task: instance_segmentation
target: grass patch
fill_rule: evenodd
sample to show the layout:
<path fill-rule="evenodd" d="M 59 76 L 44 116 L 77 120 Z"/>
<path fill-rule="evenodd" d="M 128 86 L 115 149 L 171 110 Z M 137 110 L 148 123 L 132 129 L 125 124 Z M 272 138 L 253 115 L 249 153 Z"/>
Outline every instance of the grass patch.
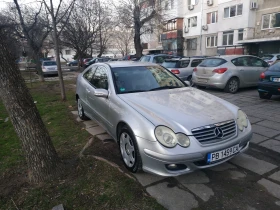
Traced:
<path fill-rule="evenodd" d="M 30 90 L 37 107 L 46 126 L 50 134 L 55 147 L 59 155 L 65 163 L 67 167 L 65 175 L 58 180 L 38 185 L 30 184 L 27 179 L 27 169 L 24 157 L 22 153 L 20 140 L 18 138 L 10 121 L 4 122 L 8 115 L 2 103 L 0 101 L 0 199 L 0 209 L 15 209 L 15 205 L 20 209 L 51 209 L 54 205 L 63 204 L 66 209 L 163 209 L 154 199 L 147 195 L 141 185 L 137 182 L 129 178 L 119 171 L 108 164 L 98 161 L 89 156 L 80 160 L 75 159 L 78 154 L 90 137 L 80 124 L 75 121 L 70 111 L 76 110 L 74 82 L 74 80 L 66 82 L 67 103 L 60 100 L 60 92 L 58 82 L 53 82 L 35 83 Z"/>

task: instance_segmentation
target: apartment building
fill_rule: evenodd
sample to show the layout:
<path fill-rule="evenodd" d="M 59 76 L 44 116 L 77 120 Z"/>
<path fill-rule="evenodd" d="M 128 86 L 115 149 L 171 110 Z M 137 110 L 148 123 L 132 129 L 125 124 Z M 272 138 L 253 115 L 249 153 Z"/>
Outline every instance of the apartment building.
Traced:
<path fill-rule="evenodd" d="M 244 45 L 248 53 L 254 55 L 261 56 L 265 54 L 280 53 L 280 0 L 258 0 L 256 5 L 256 9 L 255 28 L 254 37 L 246 39 L 238 43 Z"/>
<path fill-rule="evenodd" d="M 256 15 L 256 9 L 252 7 L 252 2 L 256 2 L 256 0 L 188 0 L 183 7 L 186 11 L 184 17 L 184 38 L 185 40 L 184 55 L 188 56 L 201 55 L 208 55 L 241 54 L 245 53 L 244 46 L 239 42 L 245 39 L 253 38 Z"/>

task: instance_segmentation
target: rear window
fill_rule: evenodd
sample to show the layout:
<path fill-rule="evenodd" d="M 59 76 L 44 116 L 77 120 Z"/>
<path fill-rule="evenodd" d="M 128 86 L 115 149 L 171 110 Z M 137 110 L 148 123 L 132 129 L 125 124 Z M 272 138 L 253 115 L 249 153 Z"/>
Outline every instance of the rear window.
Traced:
<path fill-rule="evenodd" d="M 275 56 L 271 55 L 267 54 L 268 55 L 265 55 L 261 58 L 264 60 L 270 60 Z"/>
<path fill-rule="evenodd" d="M 162 66 L 166 68 L 173 68 L 177 67 L 177 65 L 178 61 L 166 61 L 162 63 Z"/>
<path fill-rule="evenodd" d="M 221 65 L 227 62 L 227 61 L 221 58 L 208 58 L 210 59 L 206 59 L 201 62 L 199 66 L 202 67 L 216 67 Z"/>
<path fill-rule="evenodd" d="M 144 56 L 139 60 L 142 62 L 149 62 L 150 60 L 150 56 Z"/>
<path fill-rule="evenodd" d="M 270 67 L 269 67 L 268 71 L 273 71 L 280 72 L 280 62 L 278 62 L 276 63 Z"/>

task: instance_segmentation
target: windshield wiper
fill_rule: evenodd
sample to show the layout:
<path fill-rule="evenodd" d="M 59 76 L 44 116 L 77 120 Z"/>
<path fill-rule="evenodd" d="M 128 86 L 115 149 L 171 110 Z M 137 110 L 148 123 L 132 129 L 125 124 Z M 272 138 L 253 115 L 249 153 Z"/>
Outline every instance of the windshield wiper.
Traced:
<path fill-rule="evenodd" d="M 133 91 L 120 92 L 120 94 L 132 93 L 141 92 L 146 92 L 148 90 L 131 90 Z"/>
<path fill-rule="evenodd" d="M 159 87 L 148 90 L 150 91 L 161 90 L 166 89 L 170 89 L 179 88 L 183 88 L 179 86 L 161 86 L 163 87 Z"/>

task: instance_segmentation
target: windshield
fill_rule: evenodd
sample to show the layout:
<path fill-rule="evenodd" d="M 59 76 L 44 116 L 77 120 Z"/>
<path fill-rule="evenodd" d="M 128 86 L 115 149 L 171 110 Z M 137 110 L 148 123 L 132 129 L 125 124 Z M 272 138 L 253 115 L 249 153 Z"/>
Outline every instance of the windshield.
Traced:
<path fill-rule="evenodd" d="M 167 70 L 159 66 L 141 66 L 137 67 L 124 67 L 112 68 L 113 78 L 114 76 L 114 82 L 116 86 L 116 92 L 119 94 L 129 93 L 136 92 L 153 91 L 163 89 L 179 88 L 186 87 L 184 83 Z"/>
<path fill-rule="evenodd" d="M 209 58 L 211 59 L 206 59 L 202 61 L 200 65 L 197 66 L 201 67 L 216 67 L 221 65 L 227 62 L 226 60 L 219 58 Z"/>
<path fill-rule="evenodd" d="M 49 62 L 44 62 L 43 65 L 46 66 L 52 66 L 57 65 L 55 61 L 51 61 Z"/>
<path fill-rule="evenodd" d="M 270 60 L 275 56 L 271 55 L 265 55 L 261 58 L 264 60 Z"/>
<path fill-rule="evenodd" d="M 166 61 L 164 62 L 163 62 L 162 66 L 166 68 L 175 68 L 177 63 L 177 61 Z"/>

